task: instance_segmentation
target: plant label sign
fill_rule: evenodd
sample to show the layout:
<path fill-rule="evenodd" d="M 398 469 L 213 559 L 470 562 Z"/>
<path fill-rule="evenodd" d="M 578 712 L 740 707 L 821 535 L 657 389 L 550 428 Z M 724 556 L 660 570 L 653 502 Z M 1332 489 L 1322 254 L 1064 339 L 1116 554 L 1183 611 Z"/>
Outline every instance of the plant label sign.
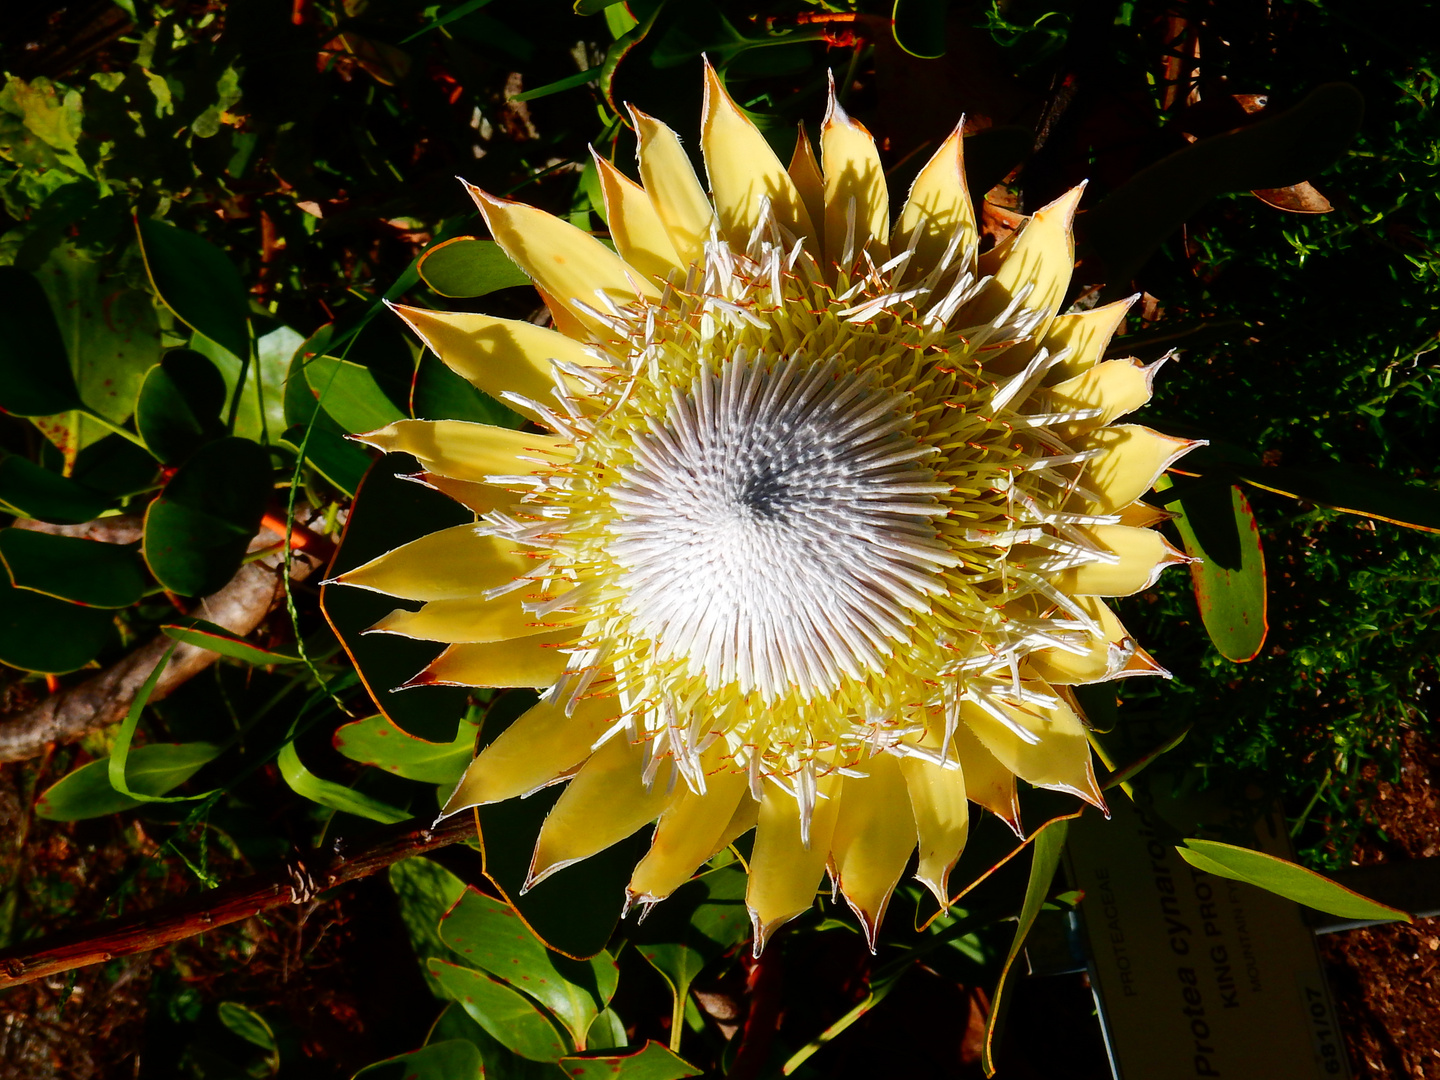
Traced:
<path fill-rule="evenodd" d="M 1350 1075 L 1342 1038 L 1312 931 L 1305 926 L 1300 905 L 1252 886 L 1191 868 L 1178 854 L 1145 786 L 1136 784 L 1136 801 L 1112 799 L 1110 820 L 1089 811 L 1069 829 L 1068 857 L 1072 882 L 1085 893 L 1080 908 L 1094 989 L 1113 1072 L 1117 1080 L 1187 1080 L 1204 1077 L 1231 1080 L 1346 1080 Z M 1261 848 L 1289 857 L 1285 834 L 1261 822 L 1257 830 Z"/>

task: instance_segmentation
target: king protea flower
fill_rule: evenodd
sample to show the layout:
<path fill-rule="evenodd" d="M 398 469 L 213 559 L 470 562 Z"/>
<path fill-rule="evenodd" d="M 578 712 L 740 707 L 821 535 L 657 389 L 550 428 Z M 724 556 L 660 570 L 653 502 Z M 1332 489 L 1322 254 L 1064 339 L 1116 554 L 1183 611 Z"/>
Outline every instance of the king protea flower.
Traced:
<path fill-rule="evenodd" d="M 634 109 L 642 187 L 596 155 L 614 248 L 543 211 L 469 188 L 493 236 L 537 284 L 555 329 L 478 314 L 395 309 L 450 367 L 534 422 L 523 431 L 450 420 L 403 420 L 361 437 L 373 447 L 415 455 L 425 481 L 473 509 L 478 520 L 406 544 L 338 580 L 425 604 L 390 614 L 372 630 L 449 644 L 411 684 L 537 688 L 542 699 L 476 758 L 442 812 L 450 814 L 569 781 L 539 835 L 526 887 L 659 821 L 628 888 L 631 902 L 648 905 L 667 897 L 710 858 L 753 827 L 747 898 L 758 951 L 775 928 L 810 908 L 827 871 L 873 940 L 889 899 L 918 844 L 917 879 L 946 904 L 947 878 L 966 841 L 970 800 L 1019 827 L 1015 777 L 1104 806 L 1071 685 L 1160 672 L 1100 598 L 1135 593 L 1183 557 L 1149 527 L 1165 515 L 1137 500 L 1191 443 L 1116 420 L 1149 400 L 1154 366 L 1100 358 L 1128 303 L 1058 315 L 1073 268 L 1071 228 L 1079 187 L 1037 212 L 1009 239 L 981 255 L 957 128 L 920 173 L 895 219 L 873 138 L 831 98 L 816 159 L 803 133 L 786 167 L 707 67 L 702 139 L 710 197 L 670 128 Z"/>

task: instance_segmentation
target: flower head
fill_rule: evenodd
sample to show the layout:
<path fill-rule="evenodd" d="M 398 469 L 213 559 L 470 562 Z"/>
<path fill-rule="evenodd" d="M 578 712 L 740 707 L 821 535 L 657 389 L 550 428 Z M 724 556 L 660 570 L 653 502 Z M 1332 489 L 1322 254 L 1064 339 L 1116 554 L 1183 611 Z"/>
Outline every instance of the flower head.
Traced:
<path fill-rule="evenodd" d="M 739 835 L 756 827 L 747 898 L 760 948 L 774 928 L 810 907 L 827 869 L 873 939 L 887 902 L 918 845 L 918 878 L 945 904 L 948 875 L 965 844 L 970 800 L 1019 827 L 1015 777 L 1103 805 L 1069 685 L 1160 672 L 1099 598 L 1138 592 L 1181 556 L 1149 527 L 1164 516 L 1138 499 L 1189 443 L 1115 420 L 1148 400 L 1155 367 L 1101 357 L 1128 304 L 1058 315 L 1072 269 L 1071 223 L 1080 188 L 1039 211 L 1006 241 L 981 256 L 957 129 L 920 173 L 894 224 L 873 139 L 831 99 L 817 162 L 804 135 L 786 168 L 707 67 L 703 139 L 709 197 L 670 128 L 635 110 L 643 188 L 596 156 L 615 250 L 551 215 L 470 189 L 494 237 L 536 282 L 556 329 L 479 315 L 396 309 L 447 364 L 534 421 L 524 432 L 453 421 L 403 420 L 363 438 L 420 459 L 426 481 L 474 509 L 478 521 L 408 543 L 338 580 L 426 604 L 391 614 L 372 629 L 450 644 L 414 682 L 538 688 L 543 698 L 477 758 L 445 808 L 446 814 L 570 781 L 539 835 L 529 885 L 659 819 L 651 848 L 629 884 L 633 902 L 660 901 Z"/>

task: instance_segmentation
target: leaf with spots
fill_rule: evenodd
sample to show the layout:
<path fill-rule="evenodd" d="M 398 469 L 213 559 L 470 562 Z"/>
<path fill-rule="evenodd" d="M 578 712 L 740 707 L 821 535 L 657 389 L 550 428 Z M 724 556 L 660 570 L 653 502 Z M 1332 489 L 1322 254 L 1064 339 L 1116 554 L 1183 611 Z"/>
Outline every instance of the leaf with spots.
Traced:
<path fill-rule="evenodd" d="M 158 323 L 150 296 L 125 286 L 121 278 L 105 277 L 98 262 L 70 244 L 59 244 L 35 274 L 49 300 L 81 406 L 73 404 L 49 416 L 35 418 L 34 423 L 60 450 L 69 470 L 81 450 L 109 434 L 112 426 L 129 420 L 144 374 L 161 359 Z"/>
<path fill-rule="evenodd" d="M 354 1080 L 450 1080 L 482 1080 L 484 1073 L 480 1053 L 473 1044 L 462 1040 L 446 1040 L 430 1044 L 420 1049 L 375 1063 L 355 1074 Z"/>
<path fill-rule="evenodd" d="M 430 858 L 417 857 L 403 860 L 392 865 L 388 872 L 389 883 L 399 903 L 401 917 L 413 950 L 422 967 L 422 972 L 437 997 L 446 997 L 440 982 L 423 965 L 425 960 L 444 951 L 438 928 L 441 919 L 465 891 L 465 883 Z"/>
<path fill-rule="evenodd" d="M 549 1009 L 567 1028 L 579 1049 L 584 1049 L 586 1034 L 599 1012 L 604 1009 L 615 992 L 618 974 L 614 960 L 604 952 L 588 961 L 575 961 L 547 949 L 510 906 L 472 889 L 468 889 L 441 923 L 440 934 L 444 943 L 467 962 L 480 967 L 534 998 Z"/>
<path fill-rule="evenodd" d="M 455 786 L 473 758 L 477 727 L 468 717 L 461 720 L 456 738 L 452 743 L 431 742 L 411 735 L 381 713 L 373 716 L 346 724 L 336 731 L 332 741 L 336 750 L 352 760 L 376 767 L 411 780 L 451 787 Z"/>
<path fill-rule="evenodd" d="M 486 973 L 438 959 L 428 961 L 429 970 L 449 996 L 455 999 L 486 1032 L 516 1054 L 535 1061 L 557 1061 L 571 1051 L 569 1042 L 546 1016 L 524 995 Z"/>
<path fill-rule="evenodd" d="M 700 1071 L 657 1042 L 649 1041 L 640 1050 L 628 1055 L 565 1058 L 558 1063 L 571 1080 L 676 1080 L 700 1075 Z"/>

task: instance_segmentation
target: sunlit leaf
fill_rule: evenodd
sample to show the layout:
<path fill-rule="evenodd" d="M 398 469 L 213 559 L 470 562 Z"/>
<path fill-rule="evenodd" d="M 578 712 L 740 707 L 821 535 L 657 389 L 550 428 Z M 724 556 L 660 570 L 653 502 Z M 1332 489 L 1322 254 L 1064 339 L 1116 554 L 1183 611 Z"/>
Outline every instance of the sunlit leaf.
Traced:
<path fill-rule="evenodd" d="M 1356 920 L 1413 920 L 1407 913 L 1372 900 L 1302 866 L 1266 853 L 1220 842 L 1190 838 L 1176 848 L 1184 860 L 1197 869 L 1225 878 L 1245 882 L 1325 913 Z"/>
<path fill-rule="evenodd" d="M 1164 502 L 1165 508 L 1176 515 L 1174 521 L 1187 554 L 1198 560 L 1189 566 L 1197 602 L 1205 628 L 1220 654 L 1233 662 L 1246 662 L 1257 656 L 1267 635 L 1267 582 L 1263 549 L 1258 524 L 1247 500 L 1237 486 L 1201 483 L 1180 487 L 1178 500 Z M 1156 483 L 1156 491 L 1170 491 L 1174 483 L 1166 476 Z"/>
<path fill-rule="evenodd" d="M 559 1065 L 571 1080 L 675 1080 L 700 1075 L 700 1071 L 657 1042 L 651 1041 L 633 1053 L 622 1055 L 597 1055 L 585 1057 L 568 1057 L 560 1060 Z"/>
<path fill-rule="evenodd" d="M 455 742 L 435 743 L 415 737 L 397 726 L 382 713 L 346 724 L 335 732 L 332 743 L 340 753 L 352 760 L 394 773 L 407 779 L 444 786 L 455 786 L 473 758 L 476 730 L 474 723 L 462 720 Z"/>
<path fill-rule="evenodd" d="M 299 663 L 303 659 L 294 646 L 263 648 L 245 640 L 219 626 L 201 619 L 193 619 L 180 623 L 164 624 L 161 629 L 168 637 L 256 666 Z"/>
<path fill-rule="evenodd" d="M 354 433 L 371 431 L 403 418 L 404 414 L 390 401 L 367 368 L 353 361 L 339 360 L 329 356 L 317 356 L 305 365 L 305 376 L 322 409 L 346 432 Z"/>
<path fill-rule="evenodd" d="M 298 794 L 322 806 L 385 824 L 389 824 L 408 819 L 412 814 L 348 787 L 316 776 L 301 762 L 293 740 L 284 744 L 278 753 L 276 760 L 282 777 L 287 785 Z"/>
<path fill-rule="evenodd" d="M 62 821 L 77 820 L 104 816 L 143 805 L 142 801 L 122 794 L 111 785 L 108 774 L 109 758 L 99 758 L 71 772 L 44 792 L 36 804 L 36 813 L 43 818 Z M 179 744 L 155 743 L 130 750 L 126 774 L 130 790 L 150 796 L 163 796 L 183 783 L 221 753 L 221 747 L 206 741 Z"/>
<path fill-rule="evenodd" d="M 433 958 L 427 962 L 429 969 L 450 997 L 454 998 L 485 1031 L 507 1048 L 522 1057 L 537 1061 L 557 1061 L 573 1050 L 552 1022 L 523 994 L 482 971 Z"/>
<path fill-rule="evenodd" d="M 565 1025 L 577 1047 L 582 1047 L 586 1032 L 615 992 L 618 974 L 614 961 L 604 952 L 588 961 L 575 961 L 549 950 L 528 928 L 513 907 L 468 888 L 440 925 L 441 940 L 466 962 L 478 966 L 538 1000 Z"/>
<path fill-rule="evenodd" d="M 366 1067 L 355 1074 L 354 1080 L 451 1080 L 480 1080 L 485 1075 L 480 1054 L 472 1043 L 461 1040 L 447 1040 L 433 1043 L 417 1050 L 381 1061 Z"/>

